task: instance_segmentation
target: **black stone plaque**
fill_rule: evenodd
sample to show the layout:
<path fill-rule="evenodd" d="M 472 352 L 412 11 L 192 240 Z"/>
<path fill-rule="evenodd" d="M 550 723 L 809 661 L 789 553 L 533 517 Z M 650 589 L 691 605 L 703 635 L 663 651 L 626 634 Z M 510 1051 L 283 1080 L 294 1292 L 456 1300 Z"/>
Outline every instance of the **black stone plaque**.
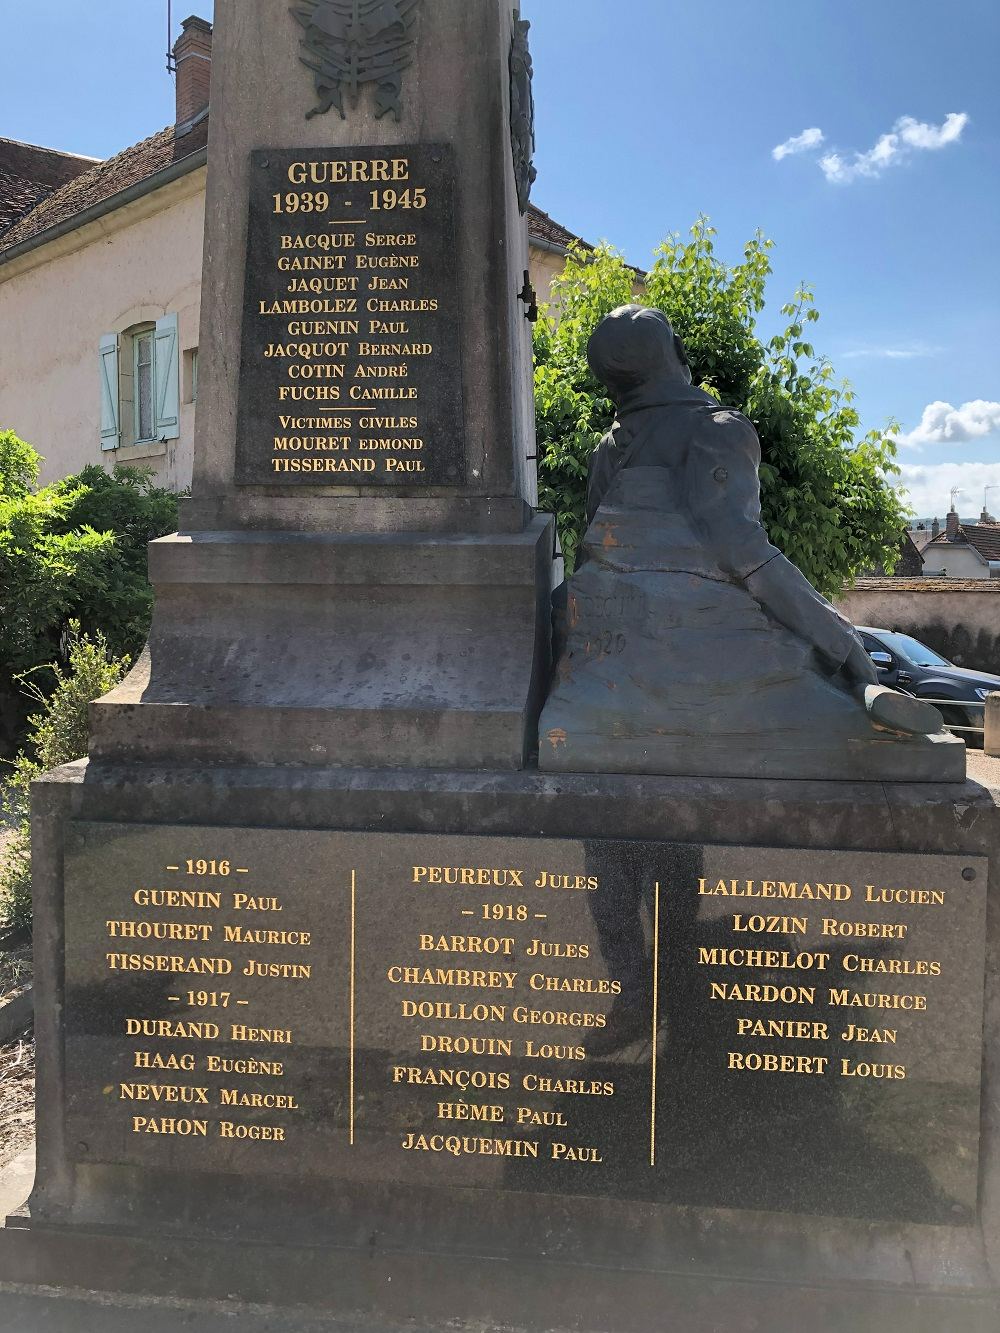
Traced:
<path fill-rule="evenodd" d="M 602 1196 L 684 1205 L 831 1214 L 955 1225 L 973 1221 L 977 1199 L 987 863 L 976 858 L 645 843 L 201 828 L 74 823 L 69 834 L 66 876 L 66 1040 L 69 1134 L 79 1160 L 191 1171 L 281 1175 Z"/>
<path fill-rule="evenodd" d="M 395 145 L 370 148 L 254 151 L 252 158 L 236 476 L 240 484 L 335 486 L 458 486 L 465 482 L 458 271 L 456 258 L 455 175 L 452 151 L 448 145 Z"/>

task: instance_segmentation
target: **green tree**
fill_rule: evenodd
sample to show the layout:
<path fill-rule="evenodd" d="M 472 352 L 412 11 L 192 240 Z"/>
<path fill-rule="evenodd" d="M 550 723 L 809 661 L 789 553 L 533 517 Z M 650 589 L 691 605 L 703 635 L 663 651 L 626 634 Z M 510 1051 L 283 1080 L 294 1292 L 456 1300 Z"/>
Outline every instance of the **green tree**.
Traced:
<path fill-rule="evenodd" d="M 41 460 L 36 451 L 11 430 L 0 430 L 0 499 L 22 497 L 28 494 L 37 480 Z"/>
<path fill-rule="evenodd" d="M 585 490 L 590 455 L 614 419 L 614 407 L 586 365 L 586 344 L 599 318 L 634 299 L 663 311 L 684 340 L 696 383 L 725 405 L 741 409 L 755 425 L 762 443 L 761 485 L 764 521 L 772 540 L 826 595 L 833 595 L 866 568 L 894 566 L 908 511 L 889 480 L 897 470 L 892 427 L 861 436 L 852 391 L 808 340 L 805 329 L 819 319 L 811 290 L 804 286 L 781 311 L 788 321 L 785 331 L 765 343 L 757 334 L 757 320 L 764 307 L 773 243 L 758 233 L 746 246 L 742 263 L 729 267 L 714 254 L 715 230 L 701 217 L 687 240 L 671 235 L 658 250 L 641 297 L 633 296 L 639 276 L 612 247 L 572 250 L 535 335 L 540 507 L 555 514 L 568 567 L 572 569 L 585 527 Z"/>
<path fill-rule="evenodd" d="M 104 634 L 112 655 L 137 654 L 147 636 L 153 596 L 147 576 L 147 543 L 177 528 L 177 496 L 152 485 L 150 474 L 134 469 L 118 469 L 113 476 L 96 466 L 50 486 L 35 490 L 40 459 L 33 449 L 8 431 L 0 434 L 0 743 L 10 743 L 24 723 L 27 707 L 16 681 L 23 673 L 61 659 L 67 623 L 73 618 L 81 622 L 84 632 Z"/>
<path fill-rule="evenodd" d="M 88 744 L 88 704 L 113 688 L 122 679 L 129 666 L 129 659 L 112 657 L 102 634 L 91 639 L 81 634 L 79 623 L 73 620 L 67 630 L 67 666 L 57 664 L 47 669 L 53 677 L 48 691 L 29 678 L 24 682 L 28 696 L 41 708 L 29 721 L 29 748 L 14 761 L 6 797 L 7 812 L 15 827 L 0 866 L 0 924 L 18 928 L 31 924 L 31 856 L 30 789 L 31 781 L 54 768 L 85 756 Z"/>

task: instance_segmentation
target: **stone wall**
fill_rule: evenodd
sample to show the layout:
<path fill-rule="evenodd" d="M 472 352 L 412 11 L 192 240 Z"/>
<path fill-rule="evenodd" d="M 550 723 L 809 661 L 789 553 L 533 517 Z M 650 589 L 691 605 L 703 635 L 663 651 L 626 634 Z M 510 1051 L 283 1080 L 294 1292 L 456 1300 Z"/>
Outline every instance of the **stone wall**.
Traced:
<path fill-rule="evenodd" d="M 956 664 L 970 669 L 1000 673 L 1000 580 L 917 579 L 860 579 L 854 588 L 844 592 L 836 603 L 839 610 L 856 624 L 908 633 L 926 643 Z"/>

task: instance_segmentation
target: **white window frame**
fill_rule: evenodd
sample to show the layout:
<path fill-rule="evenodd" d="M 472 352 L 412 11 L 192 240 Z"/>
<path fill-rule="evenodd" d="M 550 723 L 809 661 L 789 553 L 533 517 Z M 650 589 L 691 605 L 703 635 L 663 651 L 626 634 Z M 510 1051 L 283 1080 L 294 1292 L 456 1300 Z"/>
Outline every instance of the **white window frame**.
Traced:
<path fill-rule="evenodd" d="M 196 404 L 198 391 L 199 357 L 199 347 L 185 349 L 183 356 L 183 403 L 188 404 Z"/>
<path fill-rule="evenodd" d="M 157 443 L 156 376 L 156 324 L 151 324 L 146 327 L 140 327 L 131 333 L 132 353 L 132 367 L 133 429 L 131 443 L 137 445 Z M 149 432 L 144 434 L 142 428 L 142 413 L 140 367 L 140 353 L 147 343 L 149 350 L 148 410 Z"/>

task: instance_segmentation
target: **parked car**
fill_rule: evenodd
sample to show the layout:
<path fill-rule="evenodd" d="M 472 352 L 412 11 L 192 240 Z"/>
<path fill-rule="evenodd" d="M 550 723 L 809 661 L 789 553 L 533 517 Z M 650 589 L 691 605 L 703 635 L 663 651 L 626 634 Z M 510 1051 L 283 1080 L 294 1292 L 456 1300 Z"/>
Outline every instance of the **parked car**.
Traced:
<path fill-rule="evenodd" d="M 858 626 L 858 631 L 885 684 L 924 699 L 950 701 L 938 705 L 947 726 L 959 728 L 984 726 L 984 710 L 982 706 L 989 694 L 1000 691 L 1000 676 L 958 667 L 923 643 L 909 635 L 884 629 Z M 982 745 L 982 735 L 958 730 L 958 735 L 972 745 Z"/>

